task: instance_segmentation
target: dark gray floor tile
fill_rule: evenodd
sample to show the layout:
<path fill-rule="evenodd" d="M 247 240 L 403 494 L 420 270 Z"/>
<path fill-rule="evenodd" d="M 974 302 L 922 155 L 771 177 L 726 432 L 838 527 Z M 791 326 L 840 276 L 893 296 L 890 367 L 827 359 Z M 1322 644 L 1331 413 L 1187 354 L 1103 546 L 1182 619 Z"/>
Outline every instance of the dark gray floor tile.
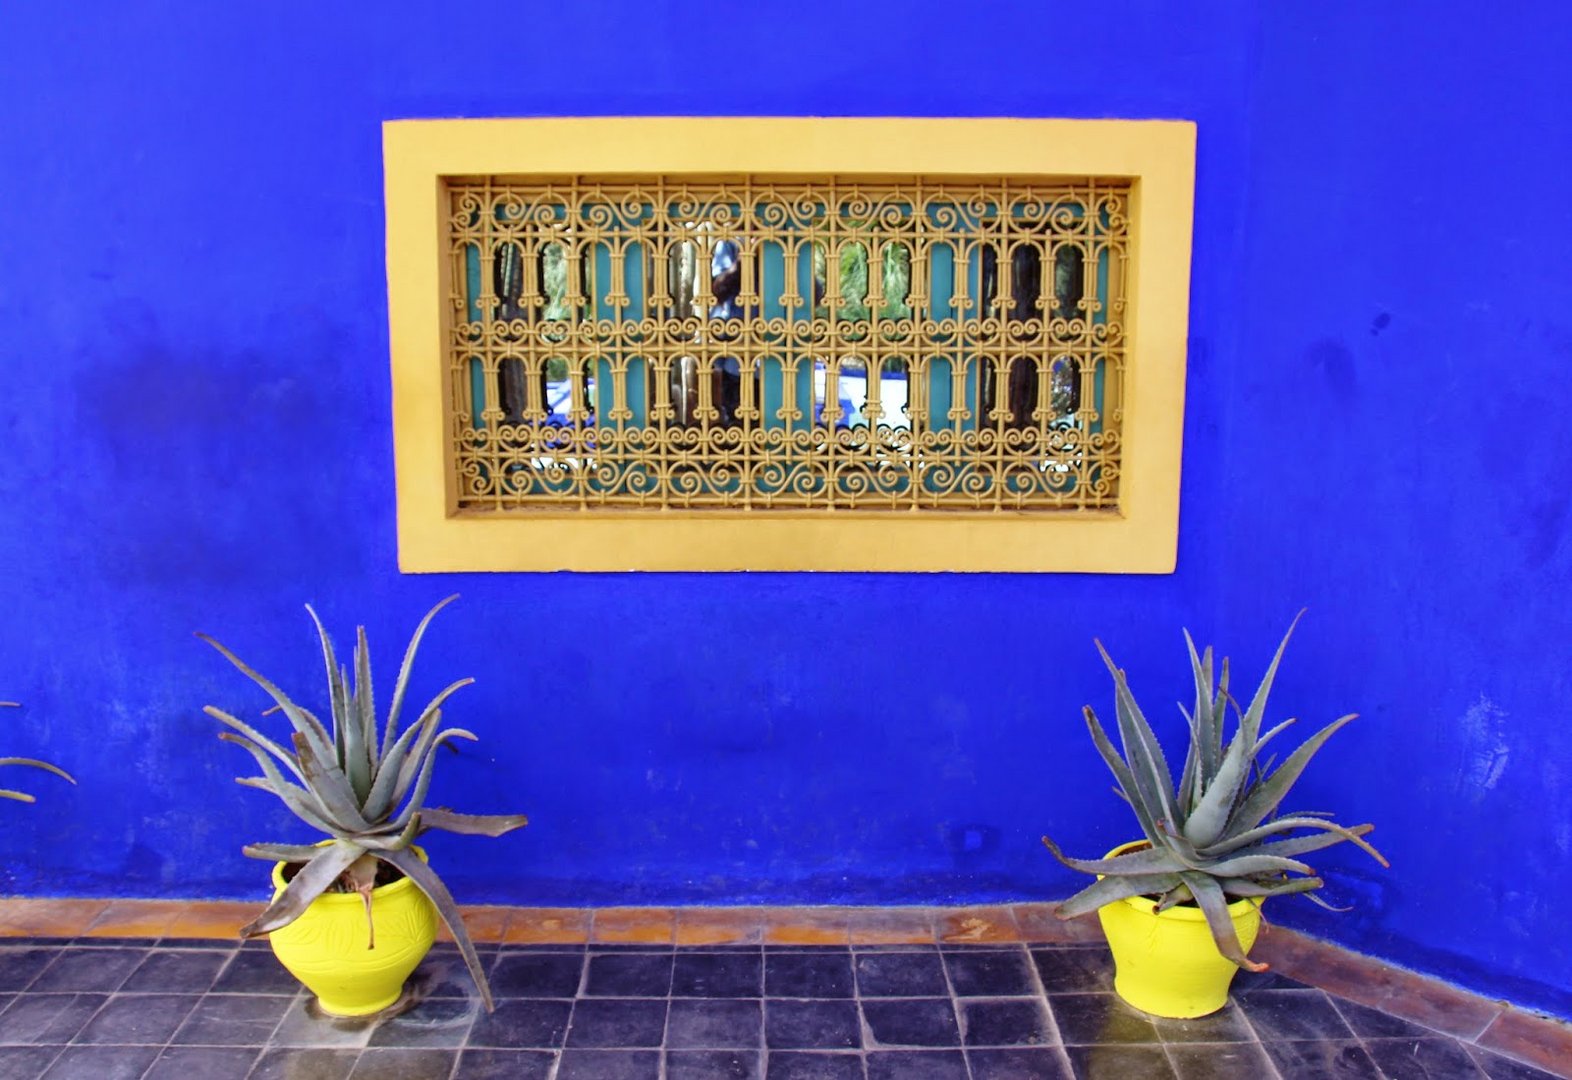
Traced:
<path fill-rule="evenodd" d="M 290 974 L 270 951 L 243 949 L 236 952 L 215 981 L 209 992 L 220 993 L 280 995 L 292 995 L 301 990 L 301 984 Z"/>
<path fill-rule="evenodd" d="M 29 992 L 38 993 L 110 993 L 116 990 L 140 964 L 147 955 L 147 950 L 116 949 L 82 950 L 72 949 L 61 952 L 54 960 L 27 988 Z"/>
<path fill-rule="evenodd" d="M 1070 1080 L 1072 1072 L 1061 1048 L 991 1048 L 987 1049 L 968 1049 L 965 1053 L 971 1069 L 972 1080 Z"/>
<path fill-rule="evenodd" d="M 843 948 L 813 951 L 767 952 L 764 957 L 766 995 L 772 997 L 801 998 L 852 998 L 855 992 L 850 951 Z"/>
<path fill-rule="evenodd" d="M 221 939 L 166 937 L 157 940 L 156 947 L 160 949 L 199 950 L 219 952 L 232 952 L 244 945 L 236 939 L 227 938 Z M 264 940 L 263 945 L 270 948 Z"/>
<path fill-rule="evenodd" d="M 1111 1044 L 1116 1045 L 1156 1043 L 1160 1041 L 1156 1027 L 1149 1018 L 1111 993 L 1086 993 L 1082 994 L 1053 994 L 1048 1000 L 1062 1040 L 1067 1045 Z"/>
<path fill-rule="evenodd" d="M 676 956 L 671 991 L 673 997 L 728 998 L 759 997 L 762 992 L 763 953 L 759 952 L 679 952 Z"/>
<path fill-rule="evenodd" d="M 1046 993 L 1107 992 L 1112 990 L 1114 969 L 1110 954 L 1104 949 L 1070 948 L 1041 948 L 1032 950 L 1032 959 Z"/>
<path fill-rule="evenodd" d="M 767 1054 L 766 1080 L 865 1080 L 862 1056 L 856 1053 L 838 1053 L 791 1051 L 772 1051 Z"/>
<path fill-rule="evenodd" d="M 965 1058 L 959 1050 L 904 1050 L 871 1052 L 866 1055 L 868 1080 L 970 1080 Z"/>
<path fill-rule="evenodd" d="M 765 1043 L 771 1050 L 810 1049 L 854 1049 L 861 1046 L 861 1027 L 856 1003 L 852 1001 L 768 999 L 765 1005 Z"/>
<path fill-rule="evenodd" d="M 164 1048 L 142 1080 L 238 1080 L 246 1076 L 261 1053 L 260 1049 L 248 1047 L 187 1047 Z"/>
<path fill-rule="evenodd" d="M 664 1036 L 668 1004 L 667 1000 L 633 999 L 581 999 L 574 1003 L 566 1045 L 571 1048 L 635 1049 L 660 1047 Z"/>
<path fill-rule="evenodd" d="M 105 994 L 23 994 L 16 997 L 0 1016 L 0 1044 L 64 1044 L 70 1042 L 109 998 Z"/>
<path fill-rule="evenodd" d="M 359 1049 L 296 1048 L 276 1048 L 265 1051 L 249 1075 L 248 1080 L 346 1080 L 360 1055 Z"/>
<path fill-rule="evenodd" d="M 1196 1042 L 1169 1046 L 1168 1055 L 1179 1080 L 1264 1080 L 1274 1075 L 1271 1064 L 1261 1045 L 1252 1042 L 1206 1043 Z"/>
<path fill-rule="evenodd" d="M 949 995 L 943 960 L 937 950 L 928 951 L 859 953 L 856 957 L 856 977 L 858 992 L 862 997 L 923 997 Z"/>
<path fill-rule="evenodd" d="M 1558 1080 L 1554 1075 L 1530 1065 L 1510 1059 L 1477 1046 L 1470 1046 L 1470 1051 L 1476 1062 L 1492 1080 Z"/>
<path fill-rule="evenodd" d="M 556 1080 L 660 1080 L 661 1054 L 654 1050 L 619 1050 L 569 1049 L 562 1052 Z"/>
<path fill-rule="evenodd" d="M 154 950 L 132 973 L 120 987 L 120 993 L 179 993 L 200 994 L 210 989 L 228 958 L 224 953 L 188 950 L 176 951 Z"/>
<path fill-rule="evenodd" d="M 43 1046 L 0 1046 L 0 1076 L 21 1080 L 42 1076 L 64 1047 L 58 1045 Z"/>
<path fill-rule="evenodd" d="M 1236 997 L 1262 990 L 1297 989 L 1312 989 L 1306 984 L 1273 970 L 1257 973 L 1240 970 L 1235 976 L 1230 986 L 1230 993 Z"/>
<path fill-rule="evenodd" d="M 674 999 L 670 1005 L 665 1043 L 668 1049 L 708 1049 L 757 1048 L 761 1045 L 762 1017 L 761 1001 L 754 999 L 733 1000 L 715 999 Z"/>
<path fill-rule="evenodd" d="M 1381 1074 L 1362 1046 L 1356 1041 L 1348 1039 L 1263 1042 L 1263 1046 L 1283 1080 L 1381 1080 Z"/>
<path fill-rule="evenodd" d="M 160 1053 L 160 1048 L 149 1046 L 67 1046 L 43 1075 L 43 1080 L 139 1080 Z"/>
<path fill-rule="evenodd" d="M 1038 994 L 1038 989 L 1027 954 L 1022 948 L 1006 949 L 945 950 L 943 955 L 956 996 L 981 997 L 1025 996 Z"/>
<path fill-rule="evenodd" d="M 59 950 L 51 948 L 21 948 L 8 946 L 0 948 L 0 991 L 19 991 L 27 988 L 56 957 Z"/>
<path fill-rule="evenodd" d="M 207 995 L 200 999 L 170 1041 L 177 1045 L 264 1046 L 289 1006 L 292 999 L 279 996 L 253 995 L 235 995 L 221 996 Z"/>
<path fill-rule="evenodd" d="M 350 1075 L 350 1080 L 448 1080 L 458 1053 L 451 1049 L 414 1048 L 401 1047 L 394 1048 L 368 1048 L 360 1054 Z"/>
<path fill-rule="evenodd" d="M 381 1021 L 372 1032 L 368 1043 L 369 1047 L 460 1048 L 464 1045 L 474 1021 L 482 1010 L 478 1002 L 447 998 L 431 998 L 423 1001 L 397 1016 Z"/>
<path fill-rule="evenodd" d="M 1355 1034 L 1362 1037 L 1383 1038 L 1418 1038 L 1436 1034 L 1430 1030 L 1410 1021 L 1352 1002 L 1329 995 L 1335 1007 Z"/>
<path fill-rule="evenodd" d="M 1218 1043 L 1255 1041 L 1255 1034 L 1238 1005 L 1229 1004 L 1218 1012 L 1202 1017 L 1190 1019 L 1180 1019 L 1153 1017 L 1152 1021 L 1160 1038 L 1167 1043 Z"/>
<path fill-rule="evenodd" d="M 665 1056 L 666 1080 L 758 1080 L 762 1067 L 762 1055 L 756 1050 L 668 1050 Z"/>
<path fill-rule="evenodd" d="M 1058 1042 L 1054 1026 L 1042 1001 L 1033 999 L 968 999 L 960 1002 L 963 1039 L 967 1047 L 1049 1045 Z"/>
<path fill-rule="evenodd" d="M 1240 1003 L 1248 1019 L 1262 1041 L 1314 1040 L 1321 1039 L 1350 1039 L 1353 1033 L 1325 994 L 1318 990 L 1262 990 L 1241 998 Z"/>
<path fill-rule="evenodd" d="M 411 993 L 422 999 L 440 997 L 452 998 L 479 999 L 476 985 L 457 950 L 451 949 L 433 949 L 412 974 L 406 985 Z M 496 951 L 480 953 L 482 972 L 487 971 L 496 961 Z"/>
<path fill-rule="evenodd" d="M 452 1080 L 548 1080 L 556 1061 L 556 1053 L 548 1051 L 532 1050 L 466 1049 L 460 1055 Z"/>
<path fill-rule="evenodd" d="M 137 994 L 112 996 L 80 1031 L 74 1041 L 86 1044 L 165 1045 L 200 999 L 197 995 L 170 995 Z"/>
<path fill-rule="evenodd" d="M 868 1030 L 877 1045 L 887 1047 L 960 1047 L 960 1035 L 952 999 L 945 998 L 865 1000 L 861 1005 Z"/>
<path fill-rule="evenodd" d="M 1390 1080 L 1487 1080 L 1489 1075 L 1476 1062 L 1462 1043 L 1447 1037 L 1434 1035 L 1420 1038 L 1367 1038 L 1363 1040 L 1365 1048 L 1383 1074 Z"/>
<path fill-rule="evenodd" d="M 530 999 L 497 1000 L 495 1012 L 478 1014 L 470 1031 L 468 1045 L 477 1048 L 522 1049 L 559 1049 L 569 1025 L 573 1002 L 564 1000 Z"/>
<path fill-rule="evenodd" d="M 583 994 L 592 997 L 664 998 L 669 995 L 672 983 L 674 959 L 672 953 L 590 953 Z"/>
<path fill-rule="evenodd" d="M 1175 1072 L 1161 1046 L 1126 1045 L 1107 1046 L 1070 1046 L 1066 1048 L 1074 1076 L 1079 1080 L 1176 1080 Z"/>
<path fill-rule="evenodd" d="M 493 995 L 498 998 L 521 997 L 572 998 L 578 993 L 586 958 L 583 953 L 561 953 L 503 952 L 493 968 L 489 979 Z"/>
<path fill-rule="evenodd" d="M 268 1040 L 269 1045 L 278 1047 L 363 1048 L 368 1042 L 376 1022 L 370 1018 L 340 1017 L 324 1013 L 313 997 L 296 997 L 289 1000 L 288 1009 Z"/>

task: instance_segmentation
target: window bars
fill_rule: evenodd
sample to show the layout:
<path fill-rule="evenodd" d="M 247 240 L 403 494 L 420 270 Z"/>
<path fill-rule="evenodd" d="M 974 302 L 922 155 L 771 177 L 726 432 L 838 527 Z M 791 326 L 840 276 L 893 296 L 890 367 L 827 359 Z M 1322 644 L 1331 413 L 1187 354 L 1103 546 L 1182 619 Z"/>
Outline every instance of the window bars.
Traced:
<path fill-rule="evenodd" d="M 1108 510 L 1118 506 L 1129 234 L 1127 182 L 677 176 L 660 178 L 447 178 L 447 439 L 459 510 L 489 512 L 541 510 L 1042 511 Z"/>

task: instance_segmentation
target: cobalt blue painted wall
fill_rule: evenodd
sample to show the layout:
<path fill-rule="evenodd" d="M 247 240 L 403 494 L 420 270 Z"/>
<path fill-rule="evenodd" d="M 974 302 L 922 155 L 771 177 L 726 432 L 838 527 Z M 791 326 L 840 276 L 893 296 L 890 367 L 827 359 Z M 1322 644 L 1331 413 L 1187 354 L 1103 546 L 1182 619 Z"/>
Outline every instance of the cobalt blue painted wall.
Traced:
<path fill-rule="evenodd" d="M 1110 698 L 1089 639 L 1105 639 L 1160 718 L 1186 681 L 1179 626 L 1224 645 L 1253 679 L 1294 609 L 1310 606 L 1276 699 L 1309 723 L 1361 710 L 1303 785 L 1302 804 L 1377 823 L 1391 872 L 1348 855 L 1333 892 L 1358 906 L 1340 919 L 1288 900 L 1276 918 L 1489 992 L 1572 1015 L 1572 948 L 1559 909 L 1572 889 L 1568 468 L 1572 468 L 1572 217 L 1565 208 L 1572 17 L 1551 2 L 1417 18 L 1403 5 L 1098 5 L 1094 25 L 1066 6 L 1016 3 L 963 19 L 902 4 L 741 6 L 707 20 L 676 4 L 523 5 L 469 22 L 400 0 L 348 15 L 302 4 L 266 20 L 205 5 L 8 5 L 0 14 L 0 604 L 0 693 L 27 703 L 0 731 L 5 751 L 43 753 L 77 772 L 81 788 L 27 775 L 42 803 L 5 810 L 0 886 L 24 894 L 260 896 L 263 868 L 239 856 L 241 842 L 300 835 L 264 796 L 232 785 L 247 764 L 198 710 L 208 701 L 251 710 L 261 701 L 190 633 L 207 629 L 301 694 L 317 692 L 307 599 L 345 639 L 362 620 L 389 671 L 417 615 L 447 591 L 464 597 L 435 627 L 418 674 L 427 692 L 464 673 L 479 678 L 451 713 L 484 740 L 445 762 L 437 797 L 474 811 L 528 810 L 535 826 L 498 842 L 438 837 L 434 852 L 461 898 L 512 902 L 939 902 L 1063 896 L 1076 884 L 1035 843 L 1045 830 L 1079 853 L 1101 852 L 1131 833 L 1079 722 L 1079 705 Z M 1189 117 L 1201 130 L 1179 572 L 1167 577 L 766 575 L 400 577 L 395 568 L 378 122 L 415 116 L 713 113 Z"/>

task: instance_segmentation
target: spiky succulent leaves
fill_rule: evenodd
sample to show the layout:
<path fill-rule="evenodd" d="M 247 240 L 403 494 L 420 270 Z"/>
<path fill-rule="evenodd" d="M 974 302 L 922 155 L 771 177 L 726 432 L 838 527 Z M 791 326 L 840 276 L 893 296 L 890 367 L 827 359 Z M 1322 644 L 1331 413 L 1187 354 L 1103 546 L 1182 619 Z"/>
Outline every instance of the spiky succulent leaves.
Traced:
<path fill-rule="evenodd" d="M 1161 847 L 1160 834 L 1157 822 L 1139 796 L 1130 768 L 1114 747 L 1094 710 L 1089 706 L 1084 706 L 1083 714 L 1095 745 L 1116 778 L 1119 793 L 1131 807 L 1147 839 L 1156 847 Z"/>
<path fill-rule="evenodd" d="M 75 778 L 57 766 L 37 759 L 18 757 L 0 758 L 0 766 L 9 765 L 18 765 L 41 769 L 59 776 L 75 785 Z M 27 803 L 37 802 L 35 797 L 22 791 L 10 789 L 0 789 L 0 798 L 4 798 Z M 20 708 L 17 702 L 0 701 L 0 707 Z"/>
<path fill-rule="evenodd" d="M 495 1009 L 485 974 L 456 904 L 440 878 L 413 852 L 406 849 L 382 853 L 378 856 L 403 871 L 431 900 L 459 947 L 467 968 L 480 993 L 482 1001 L 488 1013 Z"/>
<path fill-rule="evenodd" d="M 360 846 L 348 840 L 336 840 L 320 848 L 312 848 L 315 853 L 286 885 L 257 919 L 243 927 L 240 933 L 243 938 L 250 938 L 282 928 L 297 919 L 314 900 L 334 884 L 340 876 L 364 852 Z"/>
<path fill-rule="evenodd" d="M 1099 641 L 1095 643 L 1115 682 L 1117 719 L 1127 765 L 1136 789 L 1128 792 L 1143 803 L 1150 818 L 1160 827 L 1164 822 L 1177 823 L 1176 795 L 1171 772 L 1155 734 L 1139 708 L 1128 686 L 1125 673 L 1116 666 Z"/>
<path fill-rule="evenodd" d="M 271 792 L 277 797 L 300 819 L 320 831 L 333 835 L 336 827 L 329 812 L 310 788 L 293 785 L 283 777 L 263 750 L 248 740 L 231 732 L 221 732 L 219 738 L 243 747 L 252 755 L 264 773 L 263 777 L 237 777 L 238 784 Z"/>
<path fill-rule="evenodd" d="M 324 726 L 312 715 L 298 706 L 270 681 L 240 660 L 234 653 L 206 634 L 198 633 L 197 637 L 215 648 L 239 670 L 263 689 L 275 702 L 288 719 L 296 732 L 307 739 L 320 760 L 332 760 L 335 755 L 331 736 Z"/>
<path fill-rule="evenodd" d="M 241 745 L 252 744 L 264 750 L 291 771 L 297 779 L 304 783 L 304 778 L 292 754 L 253 727 L 224 711 L 213 706 L 204 706 L 204 712 L 230 727 L 243 736 L 243 740 L 238 740 Z"/>
<path fill-rule="evenodd" d="M 1233 925 L 1228 909 L 1228 902 L 1219 883 L 1207 874 L 1195 871 L 1185 871 L 1179 877 L 1189 889 L 1197 905 L 1205 916 L 1220 953 L 1243 969 L 1254 972 L 1261 972 L 1268 969 L 1268 965 L 1251 961 L 1245 954 Z"/>
<path fill-rule="evenodd" d="M 452 683 L 437 694 L 422 711 L 420 718 L 383 753 L 379 763 L 377 775 L 365 802 L 366 814 L 374 820 L 379 820 L 393 813 L 405 800 L 424 760 L 439 736 L 440 708 L 453 693 L 473 683 L 473 678 L 463 678 Z"/>
<path fill-rule="evenodd" d="M 431 621 L 440 610 L 458 598 L 456 593 L 440 601 L 424 616 L 417 626 L 406 649 L 395 685 L 387 722 L 383 731 L 381 743 L 381 756 L 385 758 L 398 733 L 398 721 L 414 660 L 420 643 Z M 425 711 L 429 712 L 434 706 L 428 705 Z"/>
<path fill-rule="evenodd" d="M 1355 718 L 1357 714 L 1348 714 L 1334 721 L 1319 731 L 1299 747 L 1275 770 L 1257 784 L 1239 808 L 1234 817 L 1235 827 L 1241 829 L 1254 828 L 1276 809 L 1315 754 L 1335 732 Z"/>
<path fill-rule="evenodd" d="M 307 739 L 298 733 L 293 738 L 297 755 L 308 784 L 327 810 L 334 825 L 333 835 L 358 835 L 373 831 L 370 823 L 365 820 L 347 778 L 340 769 L 319 759 Z"/>
<path fill-rule="evenodd" d="M 526 815 L 477 815 L 461 814 L 440 808 L 426 808 L 419 813 L 419 825 L 421 830 L 434 829 L 459 834 L 496 837 L 529 824 Z"/>
<path fill-rule="evenodd" d="M 1266 825 L 1239 834 L 1211 847 L 1200 849 L 1198 853 L 1210 859 L 1258 844 L 1258 849 L 1272 854 L 1291 855 L 1306 853 L 1348 841 L 1364 850 L 1384 866 L 1388 866 L 1387 860 L 1371 845 L 1361 838 L 1374 829 L 1372 824 L 1345 827 L 1317 816 L 1295 815 L 1275 819 Z M 1307 835 L 1272 843 L 1264 843 L 1272 837 L 1298 829 L 1322 830 L 1321 835 Z"/>

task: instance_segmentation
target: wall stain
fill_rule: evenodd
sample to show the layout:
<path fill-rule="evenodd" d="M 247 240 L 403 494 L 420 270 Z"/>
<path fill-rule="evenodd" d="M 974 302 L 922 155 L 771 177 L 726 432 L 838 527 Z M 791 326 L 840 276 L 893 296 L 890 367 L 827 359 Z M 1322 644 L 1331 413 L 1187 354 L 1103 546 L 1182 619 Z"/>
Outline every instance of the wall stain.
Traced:
<path fill-rule="evenodd" d="M 1357 396 L 1357 382 L 1353 355 L 1344 342 L 1338 339 L 1324 338 L 1313 343 L 1305 354 L 1306 362 L 1323 377 L 1332 396 L 1341 404 L 1350 404 Z"/>
<path fill-rule="evenodd" d="M 1477 802 L 1497 786 L 1509 762 L 1510 750 L 1506 735 L 1506 712 L 1482 693 L 1476 702 L 1467 709 L 1458 723 L 1463 761 L 1457 777 L 1457 786 L 1460 792 Z"/>

